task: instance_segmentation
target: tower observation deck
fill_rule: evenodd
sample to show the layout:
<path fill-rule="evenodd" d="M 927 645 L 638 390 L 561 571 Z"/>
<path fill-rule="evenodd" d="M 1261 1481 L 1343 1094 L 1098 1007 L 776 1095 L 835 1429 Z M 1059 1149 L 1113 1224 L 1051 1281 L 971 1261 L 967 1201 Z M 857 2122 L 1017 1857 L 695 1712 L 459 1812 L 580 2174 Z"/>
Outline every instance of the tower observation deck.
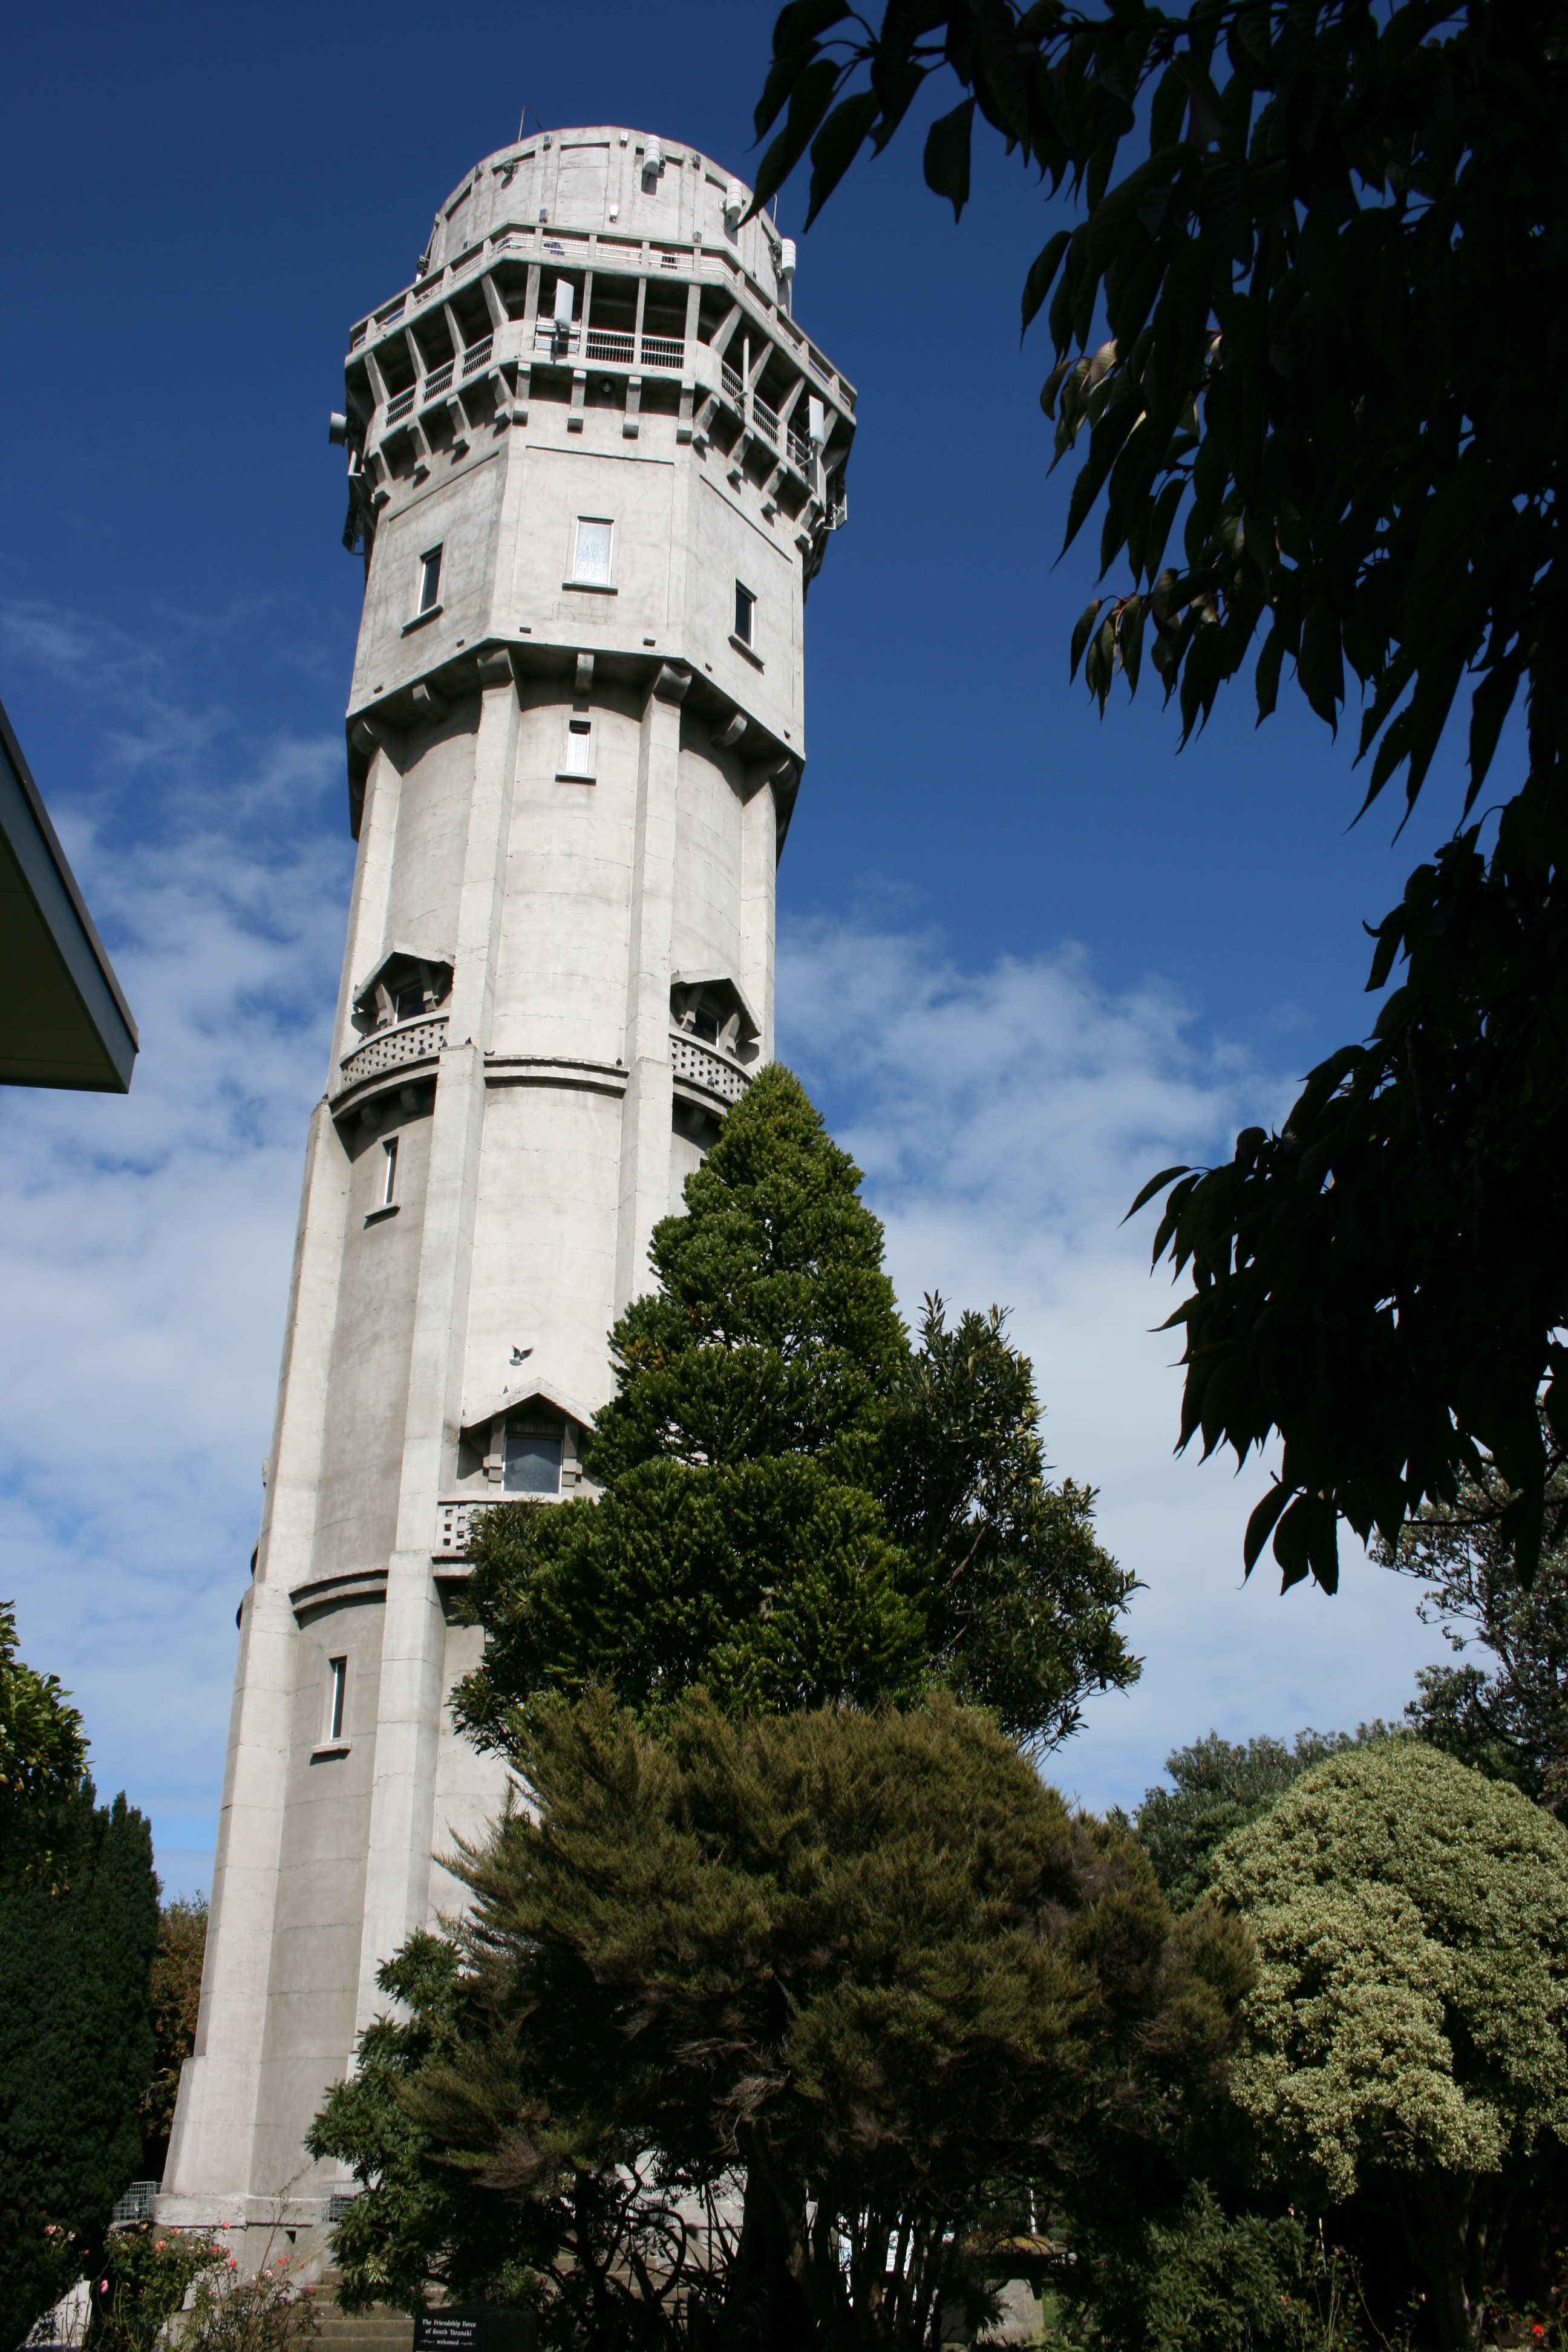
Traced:
<path fill-rule="evenodd" d="M 845 504 L 855 390 L 793 318 L 794 249 L 763 216 L 742 224 L 751 192 L 695 150 L 614 126 L 536 134 L 483 160 L 440 208 L 415 282 L 353 324 L 335 435 L 349 449 L 348 544 L 365 556 L 365 594 L 346 724 L 351 820 L 358 848 L 326 1090 L 310 1123 L 259 1540 L 244 1600 L 196 2049 L 184 2074 L 159 2216 L 167 2224 L 312 2231 L 354 2185 L 304 2157 L 304 2133 L 378 2009 L 377 1968 L 463 1892 L 436 1858 L 500 1808 L 505 1774 L 456 1737 L 446 1702 L 483 1640 L 455 1615 L 474 1515 L 501 1496 L 583 1494 L 585 1426 L 611 1391 L 608 1327 L 650 1276 L 649 1238 L 773 1043 L 774 869 L 805 761 L 802 604 Z"/>

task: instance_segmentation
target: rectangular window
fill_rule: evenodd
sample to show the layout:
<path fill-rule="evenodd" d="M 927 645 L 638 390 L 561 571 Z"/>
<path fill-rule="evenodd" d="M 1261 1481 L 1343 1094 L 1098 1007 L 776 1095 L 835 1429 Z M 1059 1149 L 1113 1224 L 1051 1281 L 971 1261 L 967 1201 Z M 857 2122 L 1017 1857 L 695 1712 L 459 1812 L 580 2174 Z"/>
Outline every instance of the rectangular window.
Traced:
<path fill-rule="evenodd" d="M 562 1447 L 560 1437 L 519 1430 L 509 1426 L 506 1436 L 503 1492 L 541 1496 L 558 1496 L 560 1489 Z"/>
<path fill-rule="evenodd" d="M 384 1165 L 381 1205 L 387 1206 L 395 1202 L 396 1195 L 396 1177 L 398 1152 L 398 1138 L 395 1135 L 384 1139 Z"/>
<path fill-rule="evenodd" d="M 442 546 L 437 546 L 423 554 L 421 561 L 418 613 L 422 614 L 433 609 L 438 602 L 442 553 Z"/>
<path fill-rule="evenodd" d="M 568 719 L 564 738 L 561 772 L 563 776 L 592 781 L 595 776 L 594 722 L 586 718 L 573 717 Z"/>
<path fill-rule="evenodd" d="M 341 1742 L 344 1734 L 347 1656 L 339 1656 L 329 1659 L 329 1678 L 326 1738 L 329 1742 Z"/>
<path fill-rule="evenodd" d="M 425 1010 L 425 992 L 422 984 L 416 983 L 398 991 L 395 1002 L 395 1018 L 399 1023 L 419 1017 Z"/>
<path fill-rule="evenodd" d="M 611 583 L 612 523 L 606 520 L 578 517 L 576 523 L 572 577 L 574 582 L 588 585 L 608 587 Z"/>
<path fill-rule="evenodd" d="M 753 643 L 753 632 L 755 596 L 738 581 L 735 584 L 735 608 L 734 635 L 748 646 Z"/>

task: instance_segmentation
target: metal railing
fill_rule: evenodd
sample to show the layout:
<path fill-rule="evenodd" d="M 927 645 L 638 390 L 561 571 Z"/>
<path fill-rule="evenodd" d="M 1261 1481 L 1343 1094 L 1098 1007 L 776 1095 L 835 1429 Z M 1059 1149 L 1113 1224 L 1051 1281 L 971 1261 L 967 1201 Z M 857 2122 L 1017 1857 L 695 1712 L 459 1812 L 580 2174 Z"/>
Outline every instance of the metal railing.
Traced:
<path fill-rule="evenodd" d="M 684 364 L 684 339 L 667 338 L 645 334 L 642 339 L 642 359 L 645 366 L 673 371 L 680 371 Z"/>
<path fill-rule="evenodd" d="M 492 356 L 494 337 L 492 333 L 464 352 L 462 373 L 465 378 L 488 364 Z"/>
<path fill-rule="evenodd" d="M 115 2222 L 131 2222 L 152 2219 L 155 2201 L 161 2188 L 161 2182 L 154 2180 L 132 2181 L 111 2208 L 111 2221 Z"/>
<path fill-rule="evenodd" d="M 780 436 L 780 419 L 778 414 L 758 394 L 753 393 L 751 403 L 752 422 L 777 446 Z"/>
<path fill-rule="evenodd" d="M 458 259 L 452 266 L 452 275 L 454 278 L 467 273 L 482 257 L 484 249 L 482 243 Z"/>
<path fill-rule="evenodd" d="M 435 276 L 417 284 L 411 289 L 409 299 L 418 305 L 428 299 L 439 288 L 443 279 L 444 272 L 437 272 Z"/>
<path fill-rule="evenodd" d="M 439 1054 L 448 1015 L 427 1015 L 376 1032 L 341 1059 L 339 1093 L 387 1070 L 435 1058 Z"/>
<path fill-rule="evenodd" d="M 569 329 L 557 326 L 553 320 L 541 318 L 535 321 L 534 352 L 556 355 L 575 354 L 579 346 L 579 328 L 574 325 Z"/>
<path fill-rule="evenodd" d="M 809 480 L 812 477 L 814 466 L 814 446 L 807 436 L 803 436 L 791 425 L 787 436 L 787 454 L 800 473 Z"/>
<path fill-rule="evenodd" d="M 696 1085 L 731 1105 L 740 1100 L 750 1082 L 750 1073 L 721 1052 L 686 1032 L 672 1032 L 670 1038 L 670 1055 L 673 1076 Z"/>
<path fill-rule="evenodd" d="M 422 388 L 422 397 L 426 403 L 444 395 L 450 388 L 453 381 L 455 361 L 448 361 L 441 367 L 426 376 Z"/>
<path fill-rule="evenodd" d="M 396 395 L 388 404 L 385 422 L 389 425 L 397 422 L 411 412 L 416 393 L 413 387 Z"/>
<path fill-rule="evenodd" d="M 742 396 L 742 382 L 740 373 L 726 360 L 721 359 L 721 387 L 725 394 L 739 406 Z"/>
<path fill-rule="evenodd" d="M 632 364 L 635 357 L 636 339 L 634 332 L 588 328 L 586 337 L 586 355 L 589 360 L 628 365 Z"/>

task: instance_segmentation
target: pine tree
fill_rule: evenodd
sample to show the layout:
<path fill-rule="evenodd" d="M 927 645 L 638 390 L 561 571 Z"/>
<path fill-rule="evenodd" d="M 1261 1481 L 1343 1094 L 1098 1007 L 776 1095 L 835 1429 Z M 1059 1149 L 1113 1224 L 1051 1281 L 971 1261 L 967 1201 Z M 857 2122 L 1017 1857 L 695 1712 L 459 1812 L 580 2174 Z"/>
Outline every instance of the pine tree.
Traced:
<path fill-rule="evenodd" d="M 91 1781 L 85 1779 L 57 1832 L 50 1874 L 34 1872 L 7 1886 L 0 1909 L 0 2328 L 9 2345 L 20 2344 L 33 2324 L 91 2263 L 107 2230 L 112 2205 L 136 2174 L 142 2147 L 139 2107 L 155 2063 L 150 1980 L 159 1920 L 150 1825 L 121 1795 L 108 1807 L 96 1806 Z"/>
<path fill-rule="evenodd" d="M 331 2095 L 314 2142 L 378 2182 L 337 2244 L 356 2292 L 390 2280 L 411 2300 L 437 2279 L 460 2294 L 517 2292 L 520 2257 L 535 2270 L 549 2342 L 611 2347 L 679 2340 L 668 2273 L 682 2245 L 681 2196 L 745 2175 L 744 2218 L 731 2260 L 710 2273 L 689 2237 L 679 2284 L 711 2309 L 715 2343 L 923 2347 L 944 2304 L 985 2316 L 987 2273 L 1032 2185 L 1103 2200 L 1119 2145 L 1158 2143 L 1216 2087 L 1251 1966 L 1247 1935 L 1207 1907 L 1175 1925 L 1137 1847 L 1123 1831 L 1070 1813 L 988 1717 L 942 1695 L 907 1712 L 837 1709 L 733 1719 L 699 1695 L 669 1709 L 657 1736 L 598 1692 L 577 1703 L 546 1698 L 519 1729 L 516 1762 L 532 1795 L 464 1865 L 476 1908 L 456 1940 L 462 1975 L 412 1948 L 395 1990 L 424 2004 L 409 2023 L 379 2026 L 357 2076 Z"/>
<path fill-rule="evenodd" d="M 730 1709 L 783 1711 L 837 1703 L 908 1705 L 941 1678 L 1026 1738 L 1053 1741 L 1072 1728 L 1086 1688 L 1127 1685 L 1139 1673 L 1116 1625 L 1134 1581 L 1092 1538 L 1092 1489 L 1046 1483 L 1031 1367 L 1008 1343 L 998 1310 L 946 1328 L 941 1300 L 928 1301 L 921 1349 L 912 1351 L 882 1265 L 882 1228 L 858 1196 L 859 1171 L 831 1140 L 796 1078 L 776 1065 L 758 1073 L 686 1191 L 686 1212 L 657 1227 L 650 1257 L 659 1287 L 632 1303 L 611 1334 L 616 1394 L 596 1419 L 586 1462 L 598 1500 L 500 1506 L 482 1521 L 466 1605 L 489 1635 L 484 1664 L 458 1692 L 457 1717 L 483 1744 L 506 1748 L 513 1709 L 546 1691 L 577 1693 L 603 1679 L 650 1720 L 698 1685 Z"/>

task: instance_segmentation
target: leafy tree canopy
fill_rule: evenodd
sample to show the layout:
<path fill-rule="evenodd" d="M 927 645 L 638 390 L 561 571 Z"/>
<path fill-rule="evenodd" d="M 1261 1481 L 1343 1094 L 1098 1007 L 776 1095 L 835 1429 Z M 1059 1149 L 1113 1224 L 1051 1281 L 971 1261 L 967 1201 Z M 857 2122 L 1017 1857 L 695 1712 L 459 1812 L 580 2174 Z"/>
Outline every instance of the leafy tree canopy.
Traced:
<path fill-rule="evenodd" d="M 1233 1745 L 1214 1732 L 1167 1757 L 1164 1768 L 1175 1787 L 1149 1789 L 1135 1817 L 1135 1832 L 1173 1908 L 1177 1914 L 1190 1909 L 1212 1884 L 1218 1851 L 1226 1837 L 1263 1817 L 1304 1771 L 1331 1754 L 1384 1734 L 1385 1726 L 1363 1726 L 1357 1735 L 1322 1734 L 1308 1728 L 1299 1733 L 1292 1746 L 1267 1736 Z"/>
<path fill-rule="evenodd" d="M 1270 1537 L 1285 1580 L 1337 1585 L 1337 1520 L 1394 1541 L 1405 1515 L 1495 1463 L 1513 1496 L 1503 1532 L 1529 1582 L 1542 1540 L 1545 1484 L 1568 1432 L 1568 1402 L 1548 1384 L 1544 1444 L 1536 1397 L 1561 1370 L 1568 1305 L 1568 931 L 1558 871 L 1568 847 L 1563 582 L 1556 569 L 1568 378 L 1568 40 L 1555 0 L 1201 0 L 1185 15 L 1132 0 L 1088 10 L 1059 0 L 889 0 L 879 30 L 834 0 L 796 0 L 778 16 L 758 136 L 784 118 L 756 175 L 760 206 L 811 147 L 813 217 L 865 145 L 884 149 L 933 72 L 968 93 L 929 131 L 926 180 L 963 211 L 975 113 L 1086 214 L 1047 241 L 1023 287 L 1023 326 L 1046 309 L 1056 360 L 1041 395 L 1061 456 L 1081 452 L 1067 519 L 1070 541 L 1104 498 L 1100 567 L 1125 564 L 1127 586 L 1084 612 L 1070 651 L 1103 706 L 1117 668 L 1137 688 L 1145 645 L 1188 734 L 1250 662 L 1260 719 L 1274 711 L 1287 657 L 1312 710 L 1336 726 L 1349 663 L 1361 689 L 1369 803 L 1401 769 L 1414 806 L 1448 716 L 1468 700 L 1469 778 L 1460 831 L 1420 867 L 1379 928 L 1369 987 L 1406 966 L 1366 1043 L 1345 1046 L 1315 1069 L 1279 1133 L 1247 1129 L 1227 1166 L 1163 1171 L 1135 1206 L 1170 1186 L 1154 1247 L 1194 1285 L 1171 1318 L 1187 1340 L 1180 1441 L 1247 1451 L 1279 1433 L 1283 1475 L 1247 1530 L 1247 1571 Z M 1473 811 L 1521 688 L 1528 713 L 1526 768 L 1486 854 Z M 1498 320 L 1528 336 L 1519 365 L 1499 365 Z M 1118 176 L 1122 142 L 1145 129 L 1148 152 Z"/>
<path fill-rule="evenodd" d="M 766 2341 L 924 2347 L 943 2301 L 984 2302 L 984 2270 L 1012 2190 L 1038 2179 L 1102 2195 L 1109 2142 L 1160 2137 L 1216 2083 L 1251 1966 L 1246 1932 L 1208 1907 L 1174 1925 L 1140 1853 L 1122 1832 L 1068 1811 L 990 1720 L 941 1695 L 909 1715 L 840 1709 L 732 1720 L 698 1693 L 672 1709 L 658 1738 L 601 1694 L 530 1710 L 518 1761 L 531 1795 L 463 1865 L 476 1907 L 456 1937 L 462 1975 L 420 1954 L 428 2011 L 402 2046 L 397 2103 L 422 2137 L 399 2171 L 361 2072 L 331 2097 L 315 2137 L 373 2183 L 338 2251 L 350 2270 L 419 2291 L 395 2235 L 413 2210 L 423 2273 L 470 2287 L 504 2263 L 534 2268 L 556 2338 L 583 2325 L 605 2347 L 627 2340 L 639 2246 L 660 2230 L 667 2270 L 682 2234 L 673 2200 L 745 2177 L 744 2221 L 721 2281 L 726 2317 L 763 2311 Z M 621 2266 L 584 2259 L 583 2211 L 616 2179 L 641 2181 L 643 2232 L 621 2227 Z"/>
<path fill-rule="evenodd" d="M 1521 1581 L 1503 1525 L 1512 1496 L 1489 1465 L 1479 1478 L 1463 1480 L 1454 1505 L 1428 1506 L 1408 1524 L 1395 1547 L 1380 1547 L 1378 1557 L 1423 1586 L 1422 1617 L 1443 1626 L 1456 1654 L 1478 1645 L 1490 1654 L 1491 1664 L 1429 1666 L 1418 1672 L 1419 1696 L 1405 1711 L 1419 1736 L 1493 1778 L 1508 1780 L 1559 1815 L 1568 1796 L 1568 1546 L 1550 1541 L 1530 1587 Z M 1568 1475 L 1559 1469 L 1547 1489 L 1552 1521 L 1568 1497 Z"/>
<path fill-rule="evenodd" d="M 457 1718 L 484 1745 L 506 1747 L 517 1706 L 549 1690 L 579 1693 L 601 1678 L 651 1718 L 699 1684 L 728 1708 L 768 1710 L 916 1699 L 934 1676 L 995 1711 L 1007 1728 L 1045 1742 L 1066 1736 L 1089 1687 L 1128 1685 L 1139 1673 L 1117 1626 L 1133 1581 L 1093 1538 L 1091 1489 L 1046 1480 L 1032 1373 L 994 1312 L 947 1326 L 941 1300 L 928 1300 L 920 1349 L 911 1352 L 882 1263 L 882 1228 L 858 1197 L 859 1171 L 830 1139 L 795 1077 L 777 1065 L 759 1072 L 686 1189 L 687 1213 L 658 1224 L 650 1255 L 661 1288 L 633 1302 L 610 1335 L 617 1392 L 596 1419 L 586 1460 L 599 1499 L 498 1506 L 481 1521 L 465 1605 L 489 1635 L 483 1664 L 458 1690 Z"/>
<path fill-rule="evenodd" d="M 86 1775 L 87 1744 L 80 1717 L 54 1675 L 40 1675 L 16 1657 L 17 1634 L 14 1604 L 0 1601 L 0 1885 L 19 1874 L 49 1874 L 55 1866 L 62 1830 L 72 1811 Z"/>
<path fill-rule="evenodd" d="M 1245 2005 L 1249 2048 L 1232 2074 L 1232 2095 L 1254 2131 L 1264 2172 L 1321 2205 L 1376 2183 L 1389 2198 L 1426 2266 L 1442 2342 L 1460 2347 L 1479 2342 L 1488 2281 L 1500 2268 L 1502 2224 L 1533 2155 L 1568 2137 L 1568 1831 L 1521 1795 L 1411 1738 L 1340 1750 L 1301 1776 L 1260 1822 L 1230 1838 L 1215 1858 L 1215 1897 L 1249 1923 L 1259 1952 L 1259 1979 Z"/>
<path fill-rule="evenodd" d="M 0 2335 L 14 2346 L 91 2262 L 107 2231 L 112 2205 L 136 2173 L 141 2153 L 140 2105 L 154 2065 L 149 1982 L 157 1937 L 158 1896 L 149 1823 L 119 1795 L 110 1807 L 97 1807 L 90 1780 L 83 1780 L 74 1799 L 56 1809 L 49 1874 L 33 1871 L 8 1886 L 0 1907 Z"/>
<path fill-rule="evenodd" d="M 168 2148 L 183 2063 L 194 2052 L 208 1921 L 208 1906 L 205 1894 L 192 1898 L 176 1897 L 160 1907 L 157 1947 L 152 1971 L 152 2013 L 155 2042 L 155 2071 L 142 2099 L 143 2160 L 147 2178 L 161 2179 Z"/>

